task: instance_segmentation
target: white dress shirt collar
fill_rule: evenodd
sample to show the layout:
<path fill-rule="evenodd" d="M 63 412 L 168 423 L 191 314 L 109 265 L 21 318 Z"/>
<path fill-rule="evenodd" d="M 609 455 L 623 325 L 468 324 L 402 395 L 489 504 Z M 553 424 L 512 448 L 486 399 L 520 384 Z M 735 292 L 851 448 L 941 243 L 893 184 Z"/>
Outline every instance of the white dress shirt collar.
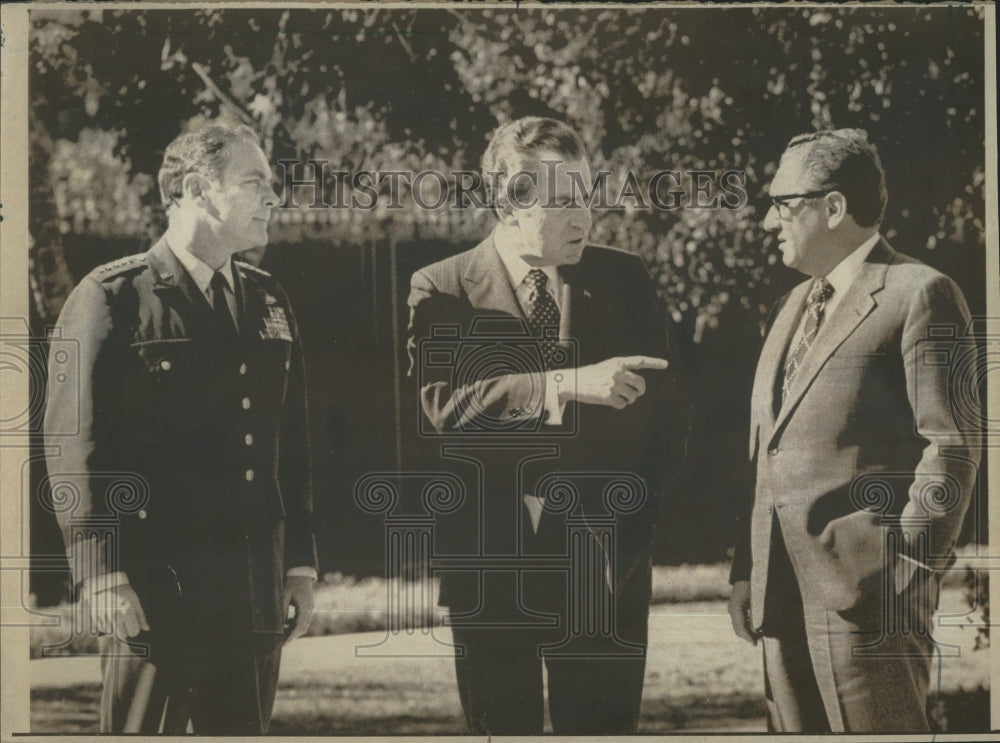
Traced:
<path fill-rule="evenodd" d="M 201 292 L 211 300 L 211 281 L 215 272 L 212 268 L 184 248 L 177 248 L 168 244 L 171 250 L 184 267 Z M 231 258 L 219 269 L 226 281 L 231 292 L 235 293 L 232 262 Z"/>
<path fill-rule="evenodd" d="M 880 239 L 880 235 L 876 233 L 849 254 L 829 272 L 825 278 L 830 283 L 834 290 L 832 296 L 824 303 L 824 318 L 830 318 L 841 302 L 850 287 L 862 272 L 865 261 Z M 803 336 L 807 314 L 804 304 L 802 315 L 790 342 L 790 349 L 795 349 Z M 825 319 L 818 333 L 822 333 L 827 323 Z M 820 278 L 816 277 L 814 282 Z"/>
<path fill-rule="evenodd" d="M 848 255 L 829 272 L 825 278 L 833 286 L 835 297 L 842 297 L 854 281 L 860 275 L 864 262 L 881 237 L 877 232 Z"/>
<path fill-rule="evenodd" d="M 512 244 L 509 240 L 505 240 L 500 233 L 494 231 L 494 244 L 507 271 L 513 287 L 517 290 L 533 267 L 521 258 L 519 251 L 519 246 Z M 556 265 L 540 267 L 549 279 L 548 286 L 557 297 L 556 287 L 560 284 L 560 278 Z"/>

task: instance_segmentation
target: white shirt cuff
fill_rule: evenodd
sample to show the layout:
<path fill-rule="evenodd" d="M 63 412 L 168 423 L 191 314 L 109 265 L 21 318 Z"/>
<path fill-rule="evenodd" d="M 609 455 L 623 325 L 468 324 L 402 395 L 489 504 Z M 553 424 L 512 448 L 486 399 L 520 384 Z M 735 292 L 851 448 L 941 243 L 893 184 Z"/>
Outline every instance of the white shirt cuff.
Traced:
<path fill-rule="evenodd" d="M 93 594 L 102 592 L 121 585 L 125 585 L 129 583 L 126 573 L 122 572 L 114 572 L 105 574 L 84 580 L 82 586 L 82 590 L 84 594 Z"/>
<path fill-rule="evenodd" d="M 546 372 L 544 381 L 545 385 L 545 397 L 543 410 L 545 414 L 544 424 L 557 426 L 562 424 L 562 419 L 565 408 L 565 403 L 559 403 L 559 393 L 566 383 L 566 377 L 569 372 L 560 370 Z"/>
<path fill-rule="evenodd" d="M 297 567 L 293 567 L 287 570 L 286 577 L 307 577 L 314 581 L 318 580 L 318 574 L 316 569 L 310 566 L 301 566 Z"/>

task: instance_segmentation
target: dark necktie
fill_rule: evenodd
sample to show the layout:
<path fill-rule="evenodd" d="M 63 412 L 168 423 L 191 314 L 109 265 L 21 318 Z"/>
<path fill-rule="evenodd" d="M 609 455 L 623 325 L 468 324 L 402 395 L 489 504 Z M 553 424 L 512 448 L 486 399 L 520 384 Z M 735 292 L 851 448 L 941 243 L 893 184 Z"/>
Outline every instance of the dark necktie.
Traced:
<path fill-rule="evenodd" d="M 534 289 L 528 301 L 531 308 L 529 323 L 535 337 L 539 338 L 543 362 L 546 369 L 551 368 L 553 355 L 558 345 L 558 339 L 560 320 L 560 312 L 554 300 L 547 290 L 548 277 L 544 271 L 536 268 L 528 272 L 525 281 Z"/>
<path fill-rule="evenodd" d="M 226 338 L 236 338 L 238 334 L 226 297 L 227 282 L 221 272 L 216 271 L 211 280 L 210 285 L 212 290 L 214 314 L 220 329 Z"/>
<path fill-rule="evenodd" d="M 815 282 L 810 292 L 807 302 L 805 326 L 800 340 L 793 352 L 787 359 L 784 368 L 784 376 L 782 386 L 782 401 L 787 396 L 789 388 L 817 334 L 824 317 L 825 304 L 835 292 L 832 286 L 826 279 L 822 278 Z"/>

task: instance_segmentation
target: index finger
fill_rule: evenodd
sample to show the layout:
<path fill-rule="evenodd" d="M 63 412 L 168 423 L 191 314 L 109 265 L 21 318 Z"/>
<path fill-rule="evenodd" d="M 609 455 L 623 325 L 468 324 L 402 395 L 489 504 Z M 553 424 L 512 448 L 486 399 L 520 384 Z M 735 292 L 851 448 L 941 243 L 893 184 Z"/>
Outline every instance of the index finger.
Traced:
<path fill-rule="evenodd" d="M 639 355 L 641 356 L 629 356 L 621 358 L 621 362 L 626 368 L 635 370 L 644 369 L 653 369 L 662 370 L 668 368 L 669 364 L 667 360 L 661 358 Z"/>

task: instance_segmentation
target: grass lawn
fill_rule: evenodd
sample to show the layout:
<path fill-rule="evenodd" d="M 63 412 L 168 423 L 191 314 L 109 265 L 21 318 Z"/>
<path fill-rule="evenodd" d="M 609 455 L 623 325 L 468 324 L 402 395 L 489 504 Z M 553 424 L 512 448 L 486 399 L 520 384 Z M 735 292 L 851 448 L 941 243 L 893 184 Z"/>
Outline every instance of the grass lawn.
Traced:
<path fill-rule="evenodd" d="M 389 580 L 373 577 L 358 580 L 338 573 L 327 573 L 317 585 L 315 594 L 316 606 L 308 636 L 320 636 L 383 630 L 387 625 L 386 607 L 395 603 L 389 598 L 402 594 L 414 595 L 421 592 L 430 604 L 413 612 L 424 625 L 440 625 L 445 612 L 435 605 L 437 594 L 437 581 L 433 580 L 422 586 L 398 579 Z M 654 566 L 652 580 L 652 601 L 653 605 L 727 600 L 729 595 L 728 565 L 722 563 L 709 565 Z M 73 623 L 71 615 L 80 608 L 73 604 L 62 604 L 58 606 L 39 609 L 39 615 L 49 615 L 49 625 L 31 627 L 31 658 L 46 656 L 90 654 L 97 652 L 96 637 L 88 632 L 72 636 L 70 628 L 84 626 L 79 620 Z M 945 580 L 945 585 L 960 586 L 964 572 L 963 557 L 960 553 L 957 569 L 950 571 Z"/>
<path fill-rule="evenodd" d="M 278 735 L 339 734 L 460 734 L 464 730 L 447 643 L 450 637 L 447 627 L 399 634 L 390 646 L 385 631 L 304 638 L 286 647 L 272 731 Z M 764 711 L 760 651 L 734 637 L 723 599 L 659 604 L 651 609 L 650 642 L 639 732 L 645 733 L 726 731 L 762 732 Z M 957 657 L 947 657 L 933 667 L 931 707 L 951 731 L 986 729 L 989 705 L 989 651 L 972 651 L 976 633 L 962 618 L 968 612 L 959 587 L 944 590 L 936 638 L 942 645 L 956 645 Z M 96 658 L 51 658 L 32 662 L 32 732 L 96 732 L 99 672 Z"/>

